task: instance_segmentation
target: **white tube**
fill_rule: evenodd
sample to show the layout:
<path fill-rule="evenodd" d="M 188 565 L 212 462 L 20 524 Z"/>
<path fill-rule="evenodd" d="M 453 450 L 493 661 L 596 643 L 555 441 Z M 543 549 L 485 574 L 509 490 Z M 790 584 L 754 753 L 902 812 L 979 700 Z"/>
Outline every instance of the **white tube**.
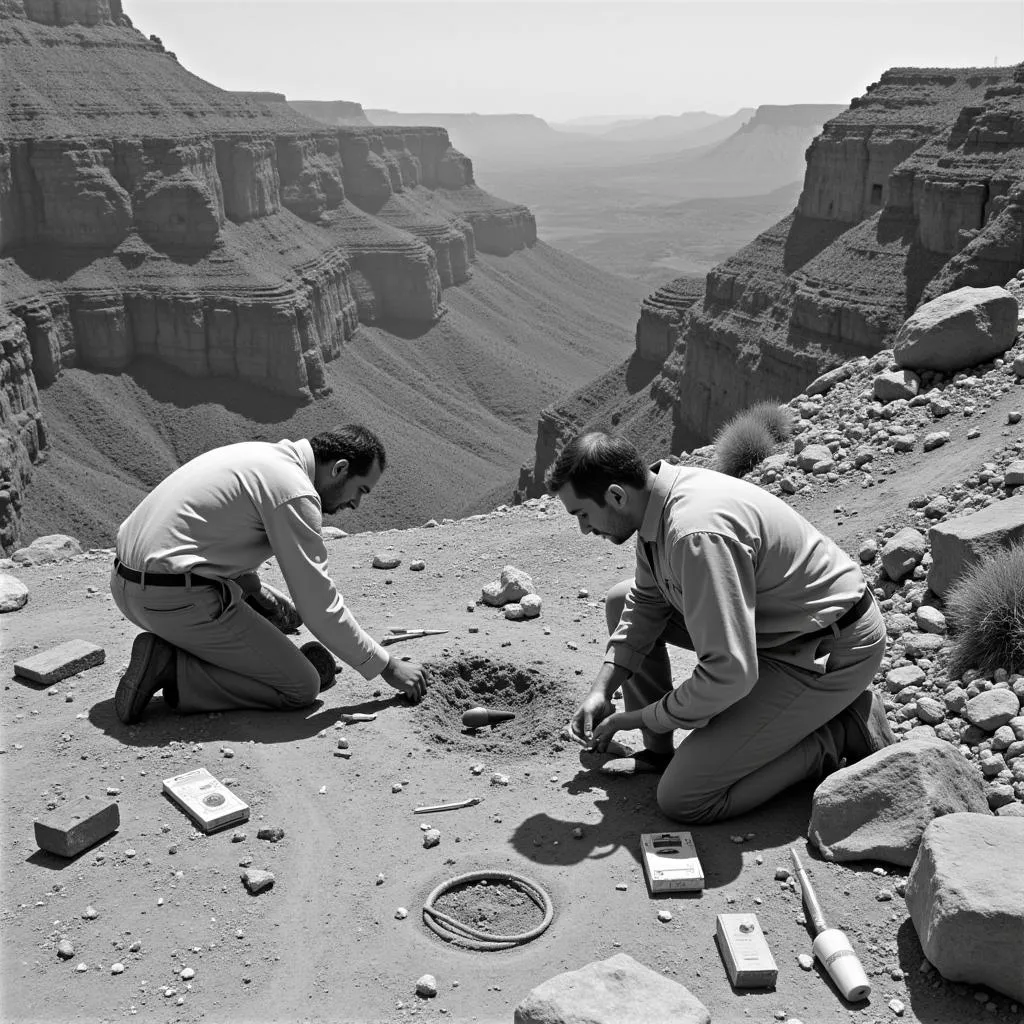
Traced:
<path fill-rule="evenodd" d="M 871 984 L 856 954 L 844 933 L 838 929 L 828 928 L 820 933 L 813 942 L 813 952 L 828 972 L 844 999 L 854 1002 L 866 999 L 871 991 Z"/>

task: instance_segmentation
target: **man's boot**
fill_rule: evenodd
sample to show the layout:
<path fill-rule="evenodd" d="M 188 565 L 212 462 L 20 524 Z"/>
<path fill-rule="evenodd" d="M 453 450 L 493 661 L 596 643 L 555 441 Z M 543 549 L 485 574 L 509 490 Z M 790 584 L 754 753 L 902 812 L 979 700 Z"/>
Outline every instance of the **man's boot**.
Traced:
<path fill-rule="evenodd" d="M 842 752 L 847 764 L 852 764 L 896 742 L 896 738 L 888 722 L 883 704 L 877 694 L 870 688 L 865 691 L 834 720 L 842 724 L 844 735 Z"/>
<path fill-rule="evenodd" d="M 336 680 L 337 666 L 334 656 L 323 645 L 316 641 L 310 641 L 300 647 L 300 651 L 316 668 L 320 677 L 320 693 L 334 684 Z"/>
<path fill-rule="evenodd" d="M 141 632 L 134 640 L 128 668 L 120 680 L 115 695 L 115 711 L 122 722 L 128 725 L 138 721 L 154 694 L 165 687 L 175 691 L 175 699 L 170 703 L 176 703 L 176 676 L 177 648 L 153 633 Z"/>

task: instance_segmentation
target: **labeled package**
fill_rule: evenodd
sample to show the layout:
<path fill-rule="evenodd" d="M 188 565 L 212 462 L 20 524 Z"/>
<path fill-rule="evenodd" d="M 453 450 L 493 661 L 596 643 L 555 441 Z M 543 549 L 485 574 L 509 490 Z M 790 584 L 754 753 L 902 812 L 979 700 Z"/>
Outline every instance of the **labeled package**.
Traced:
<path fill-rule="evenodd" d="M 747 913 L 717 915 L 716 935 L 721 955 L 731 982 L 735 988 L 748 988 L 775 987 L 778 975 L 778 969 L 755 914 Z"/>
<path fill-rule="evenodd" d="M 691 834 L 686 831 L 641 834 L 641 852 L 648 885 L 652 893 L 672 891 L 698 891 L 704 888 L 704 875 Z"/>
<path fill-rule="evenodd" d="M 163 780 L 163 792 L 182 808 L 196 823 L 202 831 L 209 833 L 249 819 L 249 806 L 213 776 L 203 767 Z"/>

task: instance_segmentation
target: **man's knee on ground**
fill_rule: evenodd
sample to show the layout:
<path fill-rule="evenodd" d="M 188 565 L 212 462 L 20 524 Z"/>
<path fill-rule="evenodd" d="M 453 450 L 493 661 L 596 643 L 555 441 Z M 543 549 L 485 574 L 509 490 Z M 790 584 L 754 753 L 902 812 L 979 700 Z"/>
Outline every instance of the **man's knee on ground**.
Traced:
<path fill-rule="evenodd" d="M 297 668 L 295 677 L 291 680 L 291 684 L 287 690 L 282 692 L 282 696 L 285 706 L 292 707 L 304 707 L 314 703 L 320 691 L 320 674 L 314 665 L 303 658 L 303 664 Z"/>
<path fill-rule="evenodd" d="M 631 589 L 632 579 L 628 579 L 620 582 L 608 590 L 605 597 L 605 604 L 606 618 L 609 635 L 615 630 L 621 617 L 627 595 Z"/>
<path fill-rule="evenodd" d="M 724 818 L 725 790 L 709 793 L 699 793 L 689 792 L 677 785 L 667 785 L 664 776 L 658 786 L 657 799 L 659 807 L 663 814 L 677 822 L 690 825 L 707 824 Z"/>

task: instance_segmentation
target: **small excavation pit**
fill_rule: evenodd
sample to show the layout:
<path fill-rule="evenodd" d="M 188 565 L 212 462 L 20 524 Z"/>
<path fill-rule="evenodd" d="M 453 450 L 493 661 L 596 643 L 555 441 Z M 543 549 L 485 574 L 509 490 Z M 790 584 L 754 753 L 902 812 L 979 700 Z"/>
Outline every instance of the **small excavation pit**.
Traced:
<path fill-rule="evenodd" d="M 560 736 L 578 705 L 579 695 L 570 683 L 546 676 L 538 669 L 482 657 L 427 663 L 431 684 L 416 716 L 418 728 L 434 743 L 461 751 L 515 758 L 561 751 L 566 745 Z M 515 719 L 491 726 L 468 730 L 462 723 L 462 714 L 476 705 L 514 712 Z"/>

